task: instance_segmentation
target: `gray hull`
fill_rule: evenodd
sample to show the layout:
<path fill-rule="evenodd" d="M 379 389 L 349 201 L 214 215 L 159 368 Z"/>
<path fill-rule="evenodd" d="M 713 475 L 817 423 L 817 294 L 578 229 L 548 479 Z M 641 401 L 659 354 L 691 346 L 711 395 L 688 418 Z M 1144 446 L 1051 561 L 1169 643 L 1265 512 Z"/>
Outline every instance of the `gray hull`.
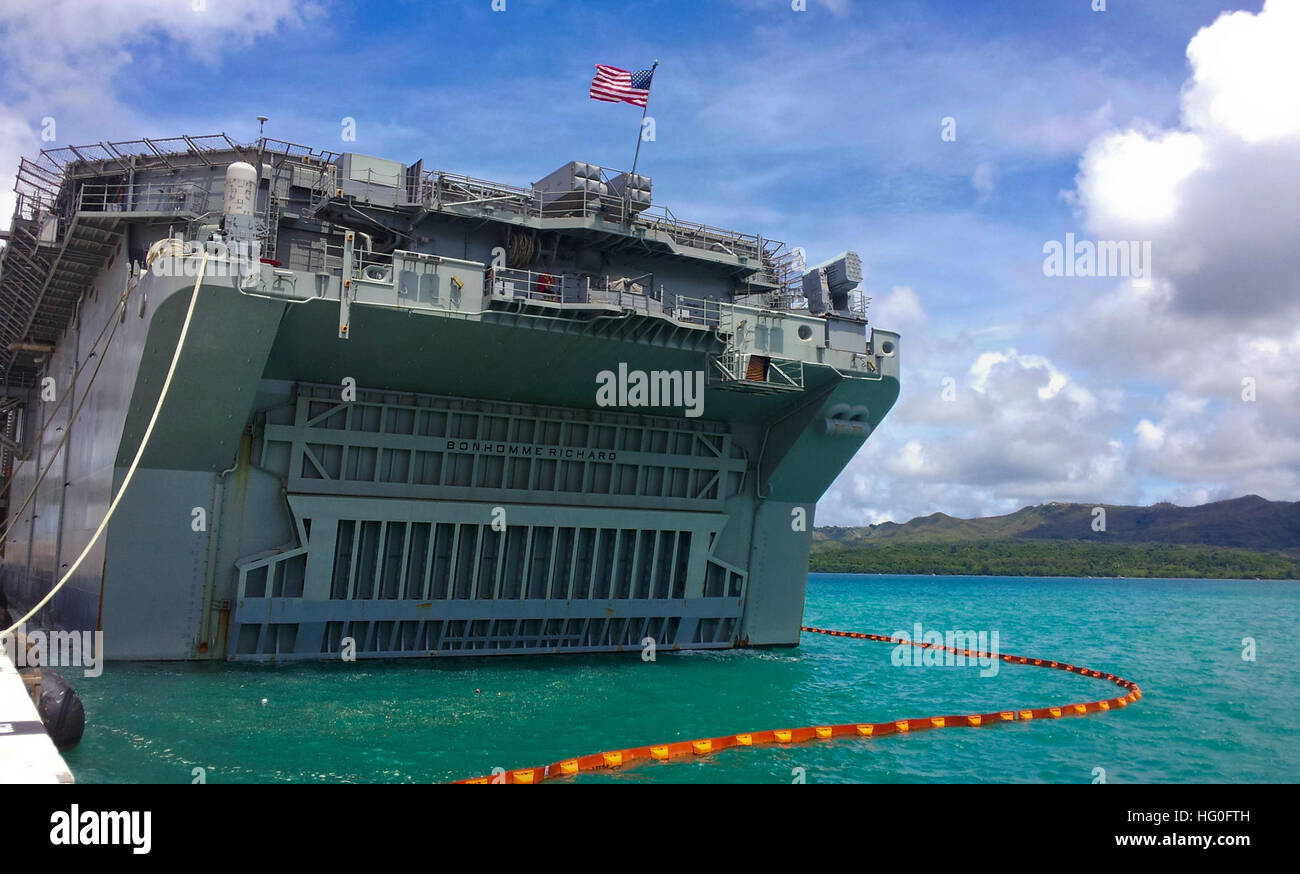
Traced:
<path fill-rule="evenodd" d="M 176 374 L 139 468 L 104 535 L 38 622 L 66 629 L 102 629 L 109 659 L 285 659 L 509 654 L 734 647 L 798 643 L 814 505 L 898 397 L 897 335 L 876 331 L 861 352 L 845 349 L 816 316 L 720 302 L 711 317 L 695 317 L 684 302 L 638 307 L 600 298 L 539 300 L 495 287 L 476 243 L 467 235 L 462 258 L 443 261 L 413 279 L 415 254 L 397 252 L 387 274 L 346 263 L 337 269 L 263 264 L 229 271 L 211 257 Z M 174 352 L 200 257 L 164 258 L 133 279 L 125 238 L 117 258 L 97 274 L 43 370 L 62 392 L 129 287 L 127 303 L 92 384 L 86 367 L 72 396 L 86 398 L 79 415 L 29 393 L 27 428 L 55 417 L 29 460 L 17 466 L 0 582 L 14 608 L 24 609 L 44 595 L 91 539 L 139 446 Z M 600 372 L 625 369 L 708 374 L 698 417 L 671 406 L 602 405 L 596 393 Z M 18 505 L 50 458 L 56 463 L 25 508 Z"/>

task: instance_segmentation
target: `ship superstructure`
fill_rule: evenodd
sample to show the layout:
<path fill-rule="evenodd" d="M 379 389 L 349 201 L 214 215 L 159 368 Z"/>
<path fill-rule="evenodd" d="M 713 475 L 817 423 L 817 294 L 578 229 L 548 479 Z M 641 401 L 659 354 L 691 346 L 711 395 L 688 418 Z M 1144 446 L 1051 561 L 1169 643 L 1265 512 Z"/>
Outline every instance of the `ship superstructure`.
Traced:
<path fill-rule="evenodd" d="M 266 138 L 245 145 L 220 135 L 51 149 L 20 165 L 17 209 L 0 264 L 0 368 L 4 375 L 5 539 L 1 583 L 16 615 L 43 597 L 90 540 L 138 447 L 161 390 L 197 280 L 197 307 L 169 390 L 135 478 L 91 554 L 37 619 L 49 627 L 102 630 L 109 659 L 282 659 L 524 653 L 718 647 L 797 644 L 815 503 L 891 408 L 899 389 L 898 335 L 867 326 L 859 260 L 851 251 L 810 268 L 799 251 L 772 240 L 682 220 L 651 201 L 651 179 L 576 161 L 523 188 L 355 153 L 334 154 Z"/>

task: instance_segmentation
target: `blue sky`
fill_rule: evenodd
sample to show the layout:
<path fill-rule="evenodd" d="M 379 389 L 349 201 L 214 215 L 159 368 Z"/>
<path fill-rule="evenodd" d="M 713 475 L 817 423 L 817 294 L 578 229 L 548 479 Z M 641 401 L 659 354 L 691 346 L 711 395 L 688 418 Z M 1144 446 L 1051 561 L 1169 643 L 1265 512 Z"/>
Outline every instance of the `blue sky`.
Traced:
<path fill-rule="evenodd" d="M 1275 35 L 1298 42 L 1296 0 L 1236 4 L 1215 0 L 1110 0 L 1097 12 L 1093 0 L 1002 2 L 809 1 L 801 13 L 787 0 L 640 3 L 506 0 L 504 12 L 482 2 L 343 2 L 339 0 L 53 0 L 0 12 L 0 158 L 7 168 L 37 147 L 43 118 L 57 121 L 57 144 L 223 130 L 243 140 L 256 136 L 256 114 L 268 115 L 267 135 L 337 151 L 356 150 L 524 185 L 574 158 L 626 169 L 635 145 L 638 109 L 588 100 L 586 90 L 596 61 L 638 70 L 660 60 L 650 102 L 657 138 L 643 145 L 639 169 L 655 179 L 655 198 L 679 215 L 801 244 L 816 261 L 849 247 L 861 253 L 876 324 L 903 331 L 904 390 L 900 403 L 818 507 L 819 523 L 857 524 L 934 512 L 976 516 L 1049 500 L 1194 503 L 1253 491 L 1278 500 L 1300 498 L 1299 401 L 1294 212 L 1258 198 L 1288 185 L 1258 170 L 1294 171 L 1300 121 L 1256 135 L 1255 120 L 1222 109 L 1272 100 L 1260 113 L 1294 116 L 1293 76 Z M 1122 280 L 1045 277 L 1042 246 L 1069 233 L 1096 239 L 1148 239 L 1157 243 L 1153 290 Z M 1220 342 L 1210 368 L 1192 351 L 1210 337 Z M 356 143 L 341 142 L 342 118 L 356 119 Z M 1221 219 L 1239 231 L 1230 251 L 1223 250 Z M 1244 378 L 1256 380 L 1257 400 L 1241 400 Z M 944 118 L 955 120 L 956 141 L 940 138 Z"/>

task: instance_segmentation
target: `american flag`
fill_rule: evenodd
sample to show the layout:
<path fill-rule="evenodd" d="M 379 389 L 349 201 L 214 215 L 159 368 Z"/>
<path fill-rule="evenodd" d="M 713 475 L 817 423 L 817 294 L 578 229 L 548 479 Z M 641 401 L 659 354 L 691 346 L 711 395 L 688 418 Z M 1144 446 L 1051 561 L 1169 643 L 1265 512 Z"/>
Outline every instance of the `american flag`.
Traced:
<path fill-rule="evenodd" d="M 608 102 L 626 102 L 646 108 L 653 70 L 645 70 L 633 72 L 601 64 L 596 64 L 597 71 L 590 88 L 589 95 L 592 99 Z"/>

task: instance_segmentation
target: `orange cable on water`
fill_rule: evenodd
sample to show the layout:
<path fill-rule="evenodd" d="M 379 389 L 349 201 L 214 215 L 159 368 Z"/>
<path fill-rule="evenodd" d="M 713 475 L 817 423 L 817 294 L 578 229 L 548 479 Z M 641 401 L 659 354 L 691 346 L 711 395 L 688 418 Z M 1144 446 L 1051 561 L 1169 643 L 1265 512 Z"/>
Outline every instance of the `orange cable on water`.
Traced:
<path fill-rule="evenodd" d="M 1110 699 L 1047 707 L 1006 710 L 988 713 L 910 718 L 880 723 L 851 723 L 768 730 L 601 752 L 557 762 L 541 767 L 518 769 L 492 775 L 456 781 L 465 784 L 508 783 L 513 784 L 532 784 L 589 771 L 616 769 L 647 761 L 663 761 L 680 757 L 709 755 L 729 748 L 777 744 L 784 745 L 848 736 L 862 738 L 942 728 L 987 726 L 1007 722 L 1080 715 L 1124 707 L 1142 697 L 1140 686 L 1119 676 L 1061 662 L 1003 654 L 995 654 L 866 633 L 840 631 L 804 626 L 801 631 L 832 636 L 915 646 L 925 649 L 943 650 L 972 659 L 990 658 L 1013 664 L 1052 668 L 1110 681 L 1127 691 L 1126 695 Z"/>

